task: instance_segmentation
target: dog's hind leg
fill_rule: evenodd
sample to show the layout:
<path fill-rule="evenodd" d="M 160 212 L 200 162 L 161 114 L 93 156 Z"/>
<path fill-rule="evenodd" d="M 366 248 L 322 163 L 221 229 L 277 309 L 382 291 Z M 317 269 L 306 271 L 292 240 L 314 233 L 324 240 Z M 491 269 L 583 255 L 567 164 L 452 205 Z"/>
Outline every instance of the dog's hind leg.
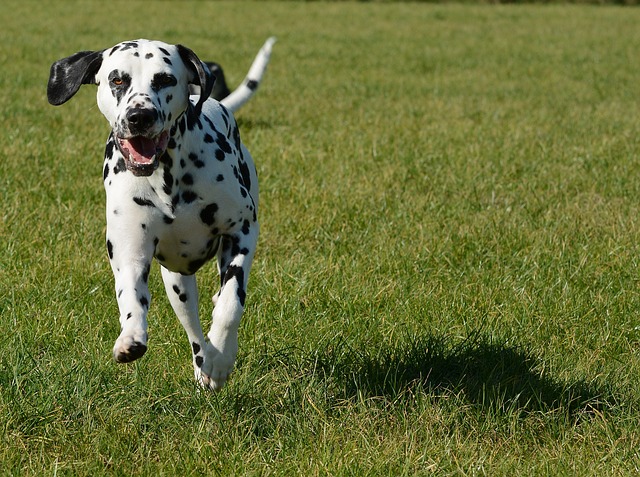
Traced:
<path fill-rule="evenodd" d="M 204 379 L 203 384 L 214 390 L 220 389 L 224 384 L 233 370 L 238 349 L 238 333 L 241 317 L 244 310 L 248 278 L 257 243 L 258 231 L 258 223 L 247 221 L 241 231 L 234 235 L 223 237 L 218 256 L 219 268 L 221 276 L 221 288 L 216 297 L 210 330 L 207 335 L 209 345 L 206 349 L 205 360 L 202 369 Z"/>
<path fill-rule="evenodd" d="M 196 279 L 196 275 L 184 275 L 172 272 L 164 267 L 161 267 L 162 276 L 167 295 L 174 311 L 187 334 L 191 347 L 194 370 L 196 381 L 205 387 L 207 387 L 203 381 L 203 377 L 201 369 L 205 359 L 205 350 L 209 345 L 206 341 L 204 336 L 199 318 L 198 305 L 198 293 Z"/>

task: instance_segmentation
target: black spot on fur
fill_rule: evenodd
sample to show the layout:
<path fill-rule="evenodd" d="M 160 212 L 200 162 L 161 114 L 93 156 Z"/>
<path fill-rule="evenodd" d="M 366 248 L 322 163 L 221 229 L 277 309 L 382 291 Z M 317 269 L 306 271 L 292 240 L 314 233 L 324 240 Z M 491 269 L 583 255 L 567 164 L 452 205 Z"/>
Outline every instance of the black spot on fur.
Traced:
<path fill-rule="evenodd" d="M 191 102 L 188 106 L 186 113 L 186 126 L 189 131 L 192 131 L 195 127 L 198 121 L 198 119 L 194 108 Z"/>
<path fill-rule="evenodd" d="M 234 256 L 238 255 L 240 253 L 240 249 L 239 242 L 240 242 L 239 237 L 238 237 L 233 236 L 229 242 L 228 243 L 231 245 L 231 255 Z"/>
<path fill-rule="evenodd" d="M 188 264 L 188 270 L 189 274 L 192 274 L 197 272 L 207 261 L 206 259 L 196 259 Z"/>
<path fill-rule="evenodd" d="M 196 356 L 195 361 L 197 366 L 200 368 L 202 367 L 204 360 L 205 359 L 201 356 Z"/>
<path fill-rule="evenodd" d="M 146 266 L 142 276 L 144 282 L 147 283 L 149 277 L 151 264 L 149 262 Z"/>
<path fill-rule="evenodd" d="M 234 124 L 234 125 L 232 132 L 232 136 L 236 147 L 240 152 L 241 150 L 241 143 L 239 131 L 237 124 Z"/>
<path fill-rule="evenodd" d="M 170 74 L 166 73 L 156 73 L 153 77 L 151 83 L 151 87 L 155 92 L 159 91 L 164 88 L 177 85 L 177 81 L 176 77 Z"/>
<path fill-rule="evenodd" d="M 197 343 L 196 342 L 192 342 L 192 346 L 193 354 L 196 355 L 201 350 L 201 346 Z"/>
<path fill-rule="evenodd" d="M 201 220 L 207 225 L 212 226 L 215 221 L 215 213 L 217 212 L 218 208 L 217 204 L 213 203 L 208 205 L 201 211 L 200 216 Z"/>
<path fill-rule="evenodd" d="M 182 293 L 180 289 L 177 285 L 175 285 L 173 286 L 173 290 L 177 295 L 181 302 L 186 302 L 187 300 L 187 295 L 186 293 Z"/>
<path fill-rule="evenodd" d="M 206 116 L 203 116 L 205 121 L 208 125 L 211 130 L 215 130 L 216 129 L 214 124 L 210 118 Z"/>
<path fill-rule="evenodd" d="M 111 135 L 105 147 L 105 157 L 110 158 L 113 156 L 113 153 L 115 145 L 113 138 Z"/>
<path fill-rule="evenodd" d="M 111 241 L 109 240 L 107 240 L 107 247 L 108 255 L 110 259 L 113 259 L 113 245 Z"/>
<path fill-rule="evenodd" d="M 240 161 L 238 167 L 239 165 L 240 174 L 242 182 L 242 186 L 243 185 L 248 189 L 250 189 L 251 185 L 250 172 L 248 165 L 244 161 Z"/>
<path fill-rule="evenodd" d="M 143 296 L 139 299 L 141 305 L 144 307 L 148 307 L 149 303 L 149 301 L 147 297 Z"/>
<path fill-rule="evenodd" d="M 173 165 L 173 160 L 171 156 L 165 150 L 165 153 L 160 157 L 159 161 L 169 168 L 171 168 Z"/>
<path fill-rule="evenodd" d="M 184 191 L 182 195 L 182 200 L 186 203 L 188 204 L 193 202 L 198 198 L 197 194 L 192 191 Z"/>
<path fill-rule="evenodd" d="M 244 306 L 246 295 L 244 288 L 244 270 L 239 266 L 234 265 L 230 265 L 227 269 L 224 276 L 224 284 L 227 284 L 231 279 L 235 278 L 237 281 L 237 287 L 238 285 L 237 293 L 241 306 L 245 307 Z"/>
<path fill-rule="evenodd" d="M 126 171 L 126 165 L 124 160 L 121 156 L 118 160 L 116 165 L 113 170 L 115 175 L 116 174 Z"/>
<path fill-rule="evenodd" d="M 127 41 L 121 44 L 122 47 L 122 51 L 130 50 L 132 48 L 138 48 L 138 42 L 136 41 Z"/>
<path fill-rule="evenodd" d="M 141 206 L 155 207 L 154 203 L 150 200 L 138 197 L 133 197 L 133 201 L 137 204 Z"/>
<path fill-rule="evenodd" d="M 166 167 L 164 168 L 163 177 L 164 183 L 163 187 L 163 191 L 168 195 L 170 195 L 172 191 L 173 180 L 173 175 L 171 174 L 170 167 Z"/>

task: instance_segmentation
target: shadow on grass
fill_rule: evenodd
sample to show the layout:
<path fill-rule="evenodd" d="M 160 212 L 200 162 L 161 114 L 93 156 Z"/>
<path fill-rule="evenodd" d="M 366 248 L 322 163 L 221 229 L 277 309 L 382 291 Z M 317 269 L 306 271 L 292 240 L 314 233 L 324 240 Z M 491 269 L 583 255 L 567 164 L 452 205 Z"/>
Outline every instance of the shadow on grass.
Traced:
<path fill-rule="evenodd" d="M 241 131 L 253 129 L 273 129 L 274 125 L 273 123 L 263 119 L 259 119 L 241 116 L 238 116 L 236 119 L 238 125 Z"/>
<path fill-rule="evenodd" d="M 346 399 L 352 399 L 358 396 L 379 397 L 395 400 L 423 389 L 433 395 L 449 394 L 459 396 L 473 404 L 500 412 L 564 412 L 573 417 L 586 416 L 615 405 L 615 400 L 610 390 L 584 381 L 563 382 L 544 373 L 540 361 L 518 348 L 494 342 L 480 336 L 472 336 L 456 344 L 446 338 L 427 336 L 409 339 L 398 347 L 376 350 L 357 350 L 344 345 L 330 347 L 317 355 L 314 367 L 335 382 L 339 393 Z"/>

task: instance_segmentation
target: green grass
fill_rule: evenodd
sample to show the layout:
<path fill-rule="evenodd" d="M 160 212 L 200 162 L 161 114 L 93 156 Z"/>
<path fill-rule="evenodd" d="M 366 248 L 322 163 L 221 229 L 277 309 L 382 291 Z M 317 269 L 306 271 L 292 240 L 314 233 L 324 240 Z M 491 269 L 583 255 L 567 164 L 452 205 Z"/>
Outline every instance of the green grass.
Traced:
<path fill-rule="evenodd" d="M 612 7 L 560 6 L 493 6 L 357 3 L 227 2 L 4 2 L 0 44 L 0 326 L 0 475 L 65 475 L 368 475 L 609 476 L 636 475 L 640 468 L 640 296 L 638 268 L 640 253 L 639 10 Z M 50 62 L 79 50 L 104 48 L 124 39 L 144 37 L 184 43 L 205 58 L 222 62 L 232 85 L 240 82 L 260 44 L 271 34 L 279 38 L 260 93 L 238 115 L 243 137 L 255 157 L 261 180 L 261 242 L 251 277 L 237 369 L 226 389 L 215 396 L 197 390 L 192 380 L 189 345 L 163 293 L 157 265 L 151 280 L 150 350 L 142 360 L 126 366 L 113 364 L 110 351 L 119 330 L 112 278 L 105 250 L 101 152 L 109 128 L 95 105 L 95 90 L 87 86 L 69 103 L 57 109 L 46 104 L 45 89 Z M 205 322 L 217 279 L 212 266 L 199 275 Z"/>

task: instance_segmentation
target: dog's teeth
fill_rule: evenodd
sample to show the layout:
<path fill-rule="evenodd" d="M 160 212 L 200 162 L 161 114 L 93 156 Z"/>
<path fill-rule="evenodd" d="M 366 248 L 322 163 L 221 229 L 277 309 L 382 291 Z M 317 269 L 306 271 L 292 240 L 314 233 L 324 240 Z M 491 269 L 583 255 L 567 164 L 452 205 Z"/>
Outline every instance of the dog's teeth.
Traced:
<path fill-rule="evenodd" d="M 154 162 L 156 158 L 156 154 L 155 154 L 150 158 L 150 162 Z"/>

